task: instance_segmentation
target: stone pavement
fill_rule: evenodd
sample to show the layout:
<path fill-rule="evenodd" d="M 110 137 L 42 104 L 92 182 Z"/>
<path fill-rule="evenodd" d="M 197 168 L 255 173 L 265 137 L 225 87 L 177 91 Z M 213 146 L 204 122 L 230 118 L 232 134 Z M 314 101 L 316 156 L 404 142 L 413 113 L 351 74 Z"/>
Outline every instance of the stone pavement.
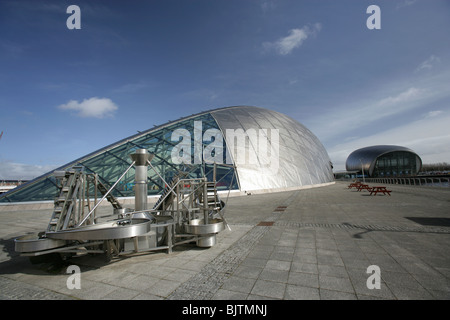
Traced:
<path fill-rule="evenodd" d="M 231 229 L 222 231 L 217 237 L 217 244 L 210 249 L 198 248 L 193 244 L 176 246 L 172 255 L 161 251 L 121 258 L 106 263 L 101 255 L 78 257 L 57 265 L 49 259 L 37 264 L 31 264 L 28 258 L 18 256 L 14 251 L 13 239 L 29 232 L 45 230 L 52 210 L 0 211 L 0 299 L 89 299 L 214 300 L 244 300 L 281 299 L 285 300 L 336 299 L 450 299 L 450 189 L 407 186 L 387 186 L 393 191 L 390 196 L 385 195 L 369 196 L 367 191 L 358 192 L 354 189 L 347 189 L 347 183 L 338 182 L 334 185 L 318 188 L 229 198 L 225 214 Z M 66 269 L 71 263 L 81 267 L 81 289 L 68 289 Z M 378 266 L 380 271 L 380 289 L 367 287 L 374 275 L 366 270 L 372 265 Z"/>

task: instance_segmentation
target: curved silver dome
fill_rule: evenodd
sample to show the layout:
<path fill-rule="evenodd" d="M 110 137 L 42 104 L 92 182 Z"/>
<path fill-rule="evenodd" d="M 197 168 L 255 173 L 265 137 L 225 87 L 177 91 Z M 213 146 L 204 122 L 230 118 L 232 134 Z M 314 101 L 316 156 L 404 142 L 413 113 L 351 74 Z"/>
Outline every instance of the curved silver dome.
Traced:
<path fill-rule="evenodd" d="M 277 129 L 279 134 L 278 144 L 267 134 L 272 150 L 278 148 L 278 165 L 273 165 L 274 158 L 270 159 L 265 157 L 264 153 L 258 152 L 258 141 L 251 141 L 246 151 L 249 157 L 253 157 L 257 159 L 256 163 L 236 163 L 241 191 L 254 190 L 264 190 L 294 188 L 318 185 L 334 181 L 330 158 L 325 149 L 317 137 L 303 125 L 289 117 L 278 112 L 258 107 L 240 106 L 220 109 L 211 111 L 211 115 L 215 118 L 224 135 L 227 129 L 237 130 L 242 129 L 246 132 L 254 128 L 257 132 L 263 130 L 274 133 L 273 129 Z M 231 141 L 226 141 L 229 149 Z"/>

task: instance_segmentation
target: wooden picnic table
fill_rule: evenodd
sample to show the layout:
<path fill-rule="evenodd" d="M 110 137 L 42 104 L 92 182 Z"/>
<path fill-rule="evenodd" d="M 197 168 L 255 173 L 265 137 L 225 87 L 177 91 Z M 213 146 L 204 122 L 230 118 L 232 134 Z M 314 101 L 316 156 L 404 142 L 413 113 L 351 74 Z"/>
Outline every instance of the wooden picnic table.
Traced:
<path fill-rule="evenodd" d="M 368 186 L 370 185 L 365 184 L 361 184 L 356 188 L 358 188 L 358 192 L 363 191 L 361 190 L 365 189 L 369 191 L 373 190 L 372 189 L 372 188 Z"/>
<path fill-rule="evenodd" d="M 361 186 L 361 182 L 353 182 L 355 183 L 351 183 L 348 187 L 350 189 L 354 187 L 357 188 L 360 184 Z"/>
<path fill-rule="evenodd" d="M 385 194 L 387 193 L 390 197 L 391 190 L 387 190 L 386 187 L 382 186 L 375 186 L 371 188 L 371 192 L 370 195 L 375 194 L 373 195 L 377 195 L 377 193 L 381 193 Z"/>

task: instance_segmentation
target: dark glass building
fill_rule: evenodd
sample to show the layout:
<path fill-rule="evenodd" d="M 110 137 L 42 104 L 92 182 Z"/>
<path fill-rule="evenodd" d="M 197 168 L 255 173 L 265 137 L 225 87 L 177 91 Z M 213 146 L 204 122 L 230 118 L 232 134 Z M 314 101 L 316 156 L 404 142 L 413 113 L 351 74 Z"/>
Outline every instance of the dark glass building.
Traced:
<path fill-rule="evenodd" d="M 369 177 L 387 177 L 410 176 L 416 175 L 420 170 L 422 166 L 422 160 L 414 151 L 406 147 L 391 145 L 377 145 L 363 148 L 356 150 L 349 155 L 346 162 L 346 171 L 356 171 Z"/>

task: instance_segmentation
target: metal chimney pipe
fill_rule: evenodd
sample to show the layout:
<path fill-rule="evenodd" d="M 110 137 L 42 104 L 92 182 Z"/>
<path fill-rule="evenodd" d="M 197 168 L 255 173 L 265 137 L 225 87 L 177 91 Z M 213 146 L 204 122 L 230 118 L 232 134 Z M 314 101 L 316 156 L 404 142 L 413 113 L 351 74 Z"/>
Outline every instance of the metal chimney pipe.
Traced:
<path fill-rule="evenodd" d="M 147 210 L 147 198 L 148 194 L 147 173 L 148 168 L 147 161 L 148 160 L 150 161 L 153 155 L 152 155 L 145 149 L 137 149 L 135 153 L 130 155 L 131 159 L 135 162 L 135 211 Z"/>

